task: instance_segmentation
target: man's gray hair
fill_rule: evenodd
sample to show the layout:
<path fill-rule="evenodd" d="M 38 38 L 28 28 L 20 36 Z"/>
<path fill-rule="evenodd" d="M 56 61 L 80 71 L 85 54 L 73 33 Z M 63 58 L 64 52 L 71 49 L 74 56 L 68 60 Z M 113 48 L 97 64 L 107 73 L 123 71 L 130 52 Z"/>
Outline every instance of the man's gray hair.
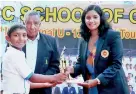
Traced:
<path fill-rule="evenodd" d="M 26 21 L 29 16 L 37 15 L 40 19 L 40 15 L 39 12 L 37 12 L 33 10 L 32 10 L 30 11 L 29 11 L 26 13 L 24 17 L 24 21 Z"/>

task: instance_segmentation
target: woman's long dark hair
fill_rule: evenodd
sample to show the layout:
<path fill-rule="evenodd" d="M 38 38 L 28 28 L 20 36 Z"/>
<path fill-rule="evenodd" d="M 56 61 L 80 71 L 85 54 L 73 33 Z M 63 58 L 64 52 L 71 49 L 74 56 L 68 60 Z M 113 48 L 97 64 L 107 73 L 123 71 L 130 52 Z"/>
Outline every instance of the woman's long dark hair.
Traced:
<path fill-rule="evenodd" d="M 91 35 L 91 32 L 90 34 L 89 29 L 86 25 L 85 21 L 85 17 L 88 12 L 92 10 L 96 11 L 100 17 L 100 24 L 98 28 L 99 37 L 100 36 L 101 36 L 106 32 L 107 32 L 108 29 L 111 28 L 111 27 L 107 21 L 106 20 L 104 13 L 101 8 L 97 5 L 91 5 L 89 6 L 84 10 L 81 18 L 82 22 L 80 28 L 81 30 L 80 35 L 81 33 L 81 38 L 82 36 L 85 41 L 89 41 L 89 39 Z"/>

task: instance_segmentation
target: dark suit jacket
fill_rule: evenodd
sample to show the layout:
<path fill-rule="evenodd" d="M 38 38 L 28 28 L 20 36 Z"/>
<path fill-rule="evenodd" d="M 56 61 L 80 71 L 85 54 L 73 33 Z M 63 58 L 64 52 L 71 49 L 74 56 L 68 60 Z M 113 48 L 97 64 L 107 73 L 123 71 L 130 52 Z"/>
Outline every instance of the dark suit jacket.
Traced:
<path fill-rule="evenodd" d="M 76 94 L 76 91 L 74 87 L 70 87 L 69 91 L 68 88 L 69 87 L 64 87 L 62 91 L 62 94 Z"/>
<path fill-rule="evenodd" d="M 120 37 L 120 33 L 118 32 L 116 32 L 111 29 L 109 29 L 103 36 L 99 37 L 99 39 L 97 43 L 97 47 L 95 61 L 94 59 L 95 65 L 94 63 L 95 71 L 95 77 L 96 77 L 100 80 L 101 84 L 97 86 L 99 94 L 129 94 L 129 91 L 126 79 L 122 66 L 122 62 L 123 50 L 122 41 Z M 86 67 L 86 63 L 87 57 L 86 53 L 88 46 L 88 42 L 82 40 L 81 45 L 80 43 L 79 57 L 78 61 L 74 67 L 74 74 L 71 74 L 72 77 L 75 77 L 82 73 L 84 80 L 87 80 L 86 75 L 88 72 L 87 68 Z M 105 59 L 102 55 L 102 52 L 103 50 L 107 50 L 109 53 L 109 54 Z M 86 94 L 85 89 L 84 87 L 84 94 Z"/>
<path fill-rule="evenodd" d="M 34 73 L 42 74 L 47 75 L 52 75 L 60 72 L 59 69 L 59 59 L 60 57 L 56 42 L 55 38 L 51 37 L 51 36 L 40 33 L 39 32 L 40 38 L 38 41 L 37 56 L 36 65 Z M 46 88 L 44 89 L 34 89 L 30 90 L 30 94 L 51 94 L 52 89 L 50 88 Z M 23 50 L 26 54 L 26 46 L 25 48 L 24 46 Z"/>

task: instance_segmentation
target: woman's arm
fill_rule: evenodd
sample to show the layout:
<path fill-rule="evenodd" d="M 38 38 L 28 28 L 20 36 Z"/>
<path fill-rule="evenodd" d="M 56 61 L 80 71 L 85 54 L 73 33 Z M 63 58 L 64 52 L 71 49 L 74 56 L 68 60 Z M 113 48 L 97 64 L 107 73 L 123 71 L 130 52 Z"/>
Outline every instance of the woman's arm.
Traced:
<path fill-rule="evenodd" d="M 98 84 L 100 84 L 107 85 L 111 79 L 115 77 L 116 73 L 121 69 L 122 65 L 123 48 L 122 41 L 120 37 L 120 33 L 118 32 L 110 32 L 110 34 L 108 36 L 108 43 L 110 43 L 110 55 L 112 58 L 111 62 L 109 63 L 113 63 L 112 64 L 108 66 L 105 70 L 96 77 L 96 79 L 92 79 L 84 82 L 85 83 L 78 83 L 78 85 L 83 86 L 89 88 L 96 86 Z"/>
<path fill-rule="evenodd" d="M 110 59 L 111 63 L 101 74 L 99 74 L 97 78 L 100 80 L 101 84 L 106 85 L 108 84 L 111 79 L 115 77 L 116 73 L 121 69 L 122 65 L 123 50 L 123 46 L 122 41 L 120 35 L 120 33 L 118 32 L 112 31 L 114 32 L 109 32 L 108 37 L 108 39 L 107 39 L 110 46 L 110 56 L 112 60 L 111 61 Z"/>

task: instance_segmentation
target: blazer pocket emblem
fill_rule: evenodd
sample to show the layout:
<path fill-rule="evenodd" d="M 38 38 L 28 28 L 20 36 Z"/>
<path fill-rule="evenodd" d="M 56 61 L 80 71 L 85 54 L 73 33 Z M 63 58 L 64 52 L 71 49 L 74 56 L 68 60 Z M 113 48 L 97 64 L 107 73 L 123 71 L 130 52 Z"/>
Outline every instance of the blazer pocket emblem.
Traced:
<path fill-rule="evenodd" d="M 47 65 L 48 64 L 48 60 L 46 58 L 45 60 L 45 64 Z"/>
<path fill-rule="evenodd" d="M 109 55 L 109 54 L 108 50 L 102 50 L 101 52 L 101 56 L 104 58 L 108 57 Z"/>

